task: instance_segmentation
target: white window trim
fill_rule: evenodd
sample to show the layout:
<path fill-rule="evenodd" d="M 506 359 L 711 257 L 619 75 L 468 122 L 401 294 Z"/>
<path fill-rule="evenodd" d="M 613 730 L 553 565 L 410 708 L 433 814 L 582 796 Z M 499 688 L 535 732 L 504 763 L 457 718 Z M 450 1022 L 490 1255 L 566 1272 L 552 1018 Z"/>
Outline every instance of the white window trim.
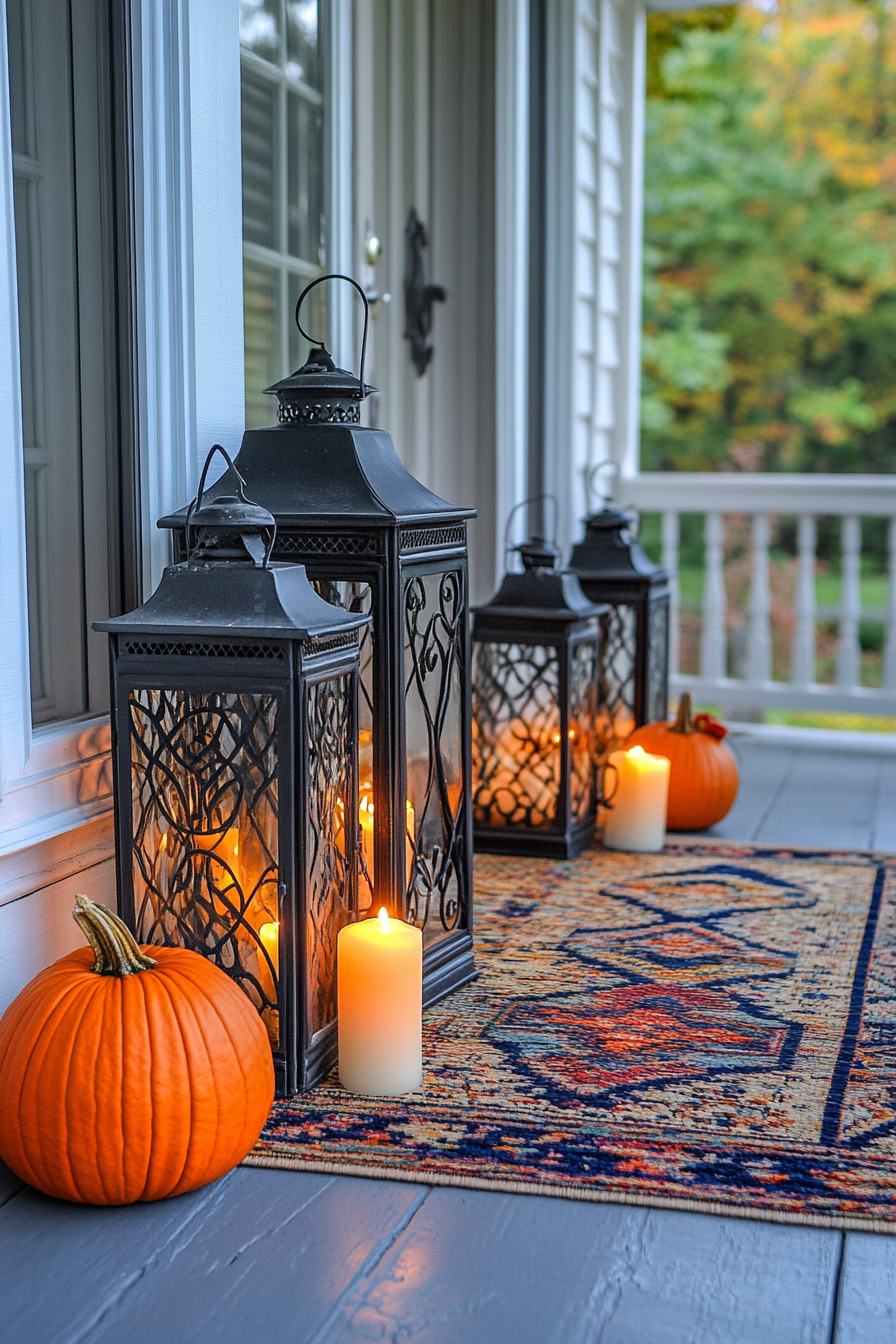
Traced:
<path fill-rule="evenodd" d="M 156 518 L 186 502 L 198 479 L 199 459 L 216 440 L 235 453 L 244 428 L 239 60 L 239 0 L 134 0 L 132 40 L 136 197 L 135 241 L 139 474 L 144 594 L 153 589 L 168 558 L 168 537 L 156 531 Z M 0 856 L 73 829 L 111 809 L 108 719 L 100 717 L 31 730 L 24 508 L 24 480 L 6 11 L 5 0 L 0 0 L 0 418 L 0 474 L 6 486 L 0 497 Z"/>
<path fill-rule="evenodd" d="M 496 142 L 495 227 L 496 373 L 495 422 L 496 477 L 494 531 L 495 545 L 495 574 L 499 579 L 506 569 L 504 538 L 511 511 L 528 496 L 528 458 L 529 184 L 529 0 L 498 0 L 496 12 Z M 521 541 L 527 524 L 523 509 L 514 516 L 513 543 Z"/>

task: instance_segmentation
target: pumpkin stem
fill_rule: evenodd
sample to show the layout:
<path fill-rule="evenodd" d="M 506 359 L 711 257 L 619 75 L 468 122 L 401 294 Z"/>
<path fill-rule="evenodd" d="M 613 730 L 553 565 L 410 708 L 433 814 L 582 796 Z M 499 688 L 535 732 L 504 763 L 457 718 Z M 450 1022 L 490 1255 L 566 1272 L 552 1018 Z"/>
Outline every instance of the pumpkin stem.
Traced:
<path fill-rule="evenodd" d="M 677 717 L 675 723 L 670 726 L 670 731 L 686 734 L 690 734 L 696 732 L 696 726 L 693 720 L 691 694 L 683 691 L 679 703 Z"/>
<path fill-rule="evenodd" d="M 135 939 L 121 919 L 105 907 L 93 902 L 83 894 L 77 894 L 73 917 L 81 928 L 95 954 L 93 972 L 102 975 L 124 976 L 140 972 L 156 965 L 155 960 L 142 952 Z"/>

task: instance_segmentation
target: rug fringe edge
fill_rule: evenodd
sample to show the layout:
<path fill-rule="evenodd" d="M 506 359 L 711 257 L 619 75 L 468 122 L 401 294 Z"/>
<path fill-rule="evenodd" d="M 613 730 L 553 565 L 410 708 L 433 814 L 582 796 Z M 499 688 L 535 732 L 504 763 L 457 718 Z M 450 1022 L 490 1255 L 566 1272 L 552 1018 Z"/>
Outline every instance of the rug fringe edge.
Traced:
<path fill-rule="evenodd" d="M 433 1172 L 416 1173 L 406 1168 L 395 1169 L 360 1164 L 307 1160 L 274 1154 L 270 1155 L 251 1153 L 239 1165 L 246 1167 L 301 1171 L 316 1174 L 358 1177 L 433 1186 L 480 1190 L 489 1192 L 564 1198 L 569 1200 L 662 1209 L 835 1230 L 877 1233 L 896 1236 L 896 1223 L 887 1220 L 770 1210 L 739 1206 L 717 1201 L 642 1195 L 540 1182 L 503 1180 Z"/>

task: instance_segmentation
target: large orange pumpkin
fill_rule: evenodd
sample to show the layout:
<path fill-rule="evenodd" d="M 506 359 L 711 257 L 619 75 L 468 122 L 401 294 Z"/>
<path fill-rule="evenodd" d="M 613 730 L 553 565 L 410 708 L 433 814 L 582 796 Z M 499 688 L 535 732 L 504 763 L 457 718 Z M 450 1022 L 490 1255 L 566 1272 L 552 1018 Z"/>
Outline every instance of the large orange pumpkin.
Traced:
<path fill-rule="evenodd" d="M 728 730 L 704 713 L 693 717 L 690 694 L 686 692 L 682 695 L 675 723 L 659 722 L 646 725 L 634 732 L 626 742 L 626 749 L 639 744 L 646 752 L 667 757 L 671 763 L 668 800 L 667 829 L 673 831 L 700 831 L 720 821 L 730 810 L 737 796 L 739 781 L 737 762 L 729 747 L 722 741 Z"/>
<path fill-rule="evenodd" d="M 0 1019 L 0 1155 L 21 1178 L 49 1195 L 84 1203 L 114 1205 L 165 1198 L 211 1183 L 241 1161 L 256 1141 L 274 1098 L 274 1073 L 268 1037 L 261 1019 L 239 987 L 209 961 L 190 950 L 163 947 L 141 950 L 119 917 L 79 895 L 74 915 L 92 945 L 59 959 L 29 983 Z"/>

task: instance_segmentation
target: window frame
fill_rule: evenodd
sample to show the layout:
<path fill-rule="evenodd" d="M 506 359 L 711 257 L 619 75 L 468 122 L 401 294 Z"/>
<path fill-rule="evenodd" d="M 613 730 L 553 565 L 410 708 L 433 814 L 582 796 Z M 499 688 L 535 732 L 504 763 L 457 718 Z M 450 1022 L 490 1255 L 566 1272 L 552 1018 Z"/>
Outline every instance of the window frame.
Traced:
<path fill-rule="evenodd" d="M 121 333 L 134 361 L 134 469 L 139 505 L 135 563 L 140 585 L 124 599 L 130 605 L 153 591 L 169 558 L 170 538 L 156 529 L 156 518 L 182 505 L 196 485 L 199 459 L 216 440 L 235 453 L 244 430 L 238 0 L 126 0 L 113 8 L 122 26 L 121 68 L 116 96 L 132 159 L 127 206 L 134 241 L 123 278 L 133 301 L 133 331 Z M 0 496 L 0 714 L 0 857 L 83 826 L 112 809 L 109 720 L 105 714 L 31 728 L 24 510 L 24 462 L 13 198 L 13 175 L 6 3 L 0 0 L 0 439 L 0 470 L 9 486 Z M 74 844 L 70 872 L 81 866 Z"/>

